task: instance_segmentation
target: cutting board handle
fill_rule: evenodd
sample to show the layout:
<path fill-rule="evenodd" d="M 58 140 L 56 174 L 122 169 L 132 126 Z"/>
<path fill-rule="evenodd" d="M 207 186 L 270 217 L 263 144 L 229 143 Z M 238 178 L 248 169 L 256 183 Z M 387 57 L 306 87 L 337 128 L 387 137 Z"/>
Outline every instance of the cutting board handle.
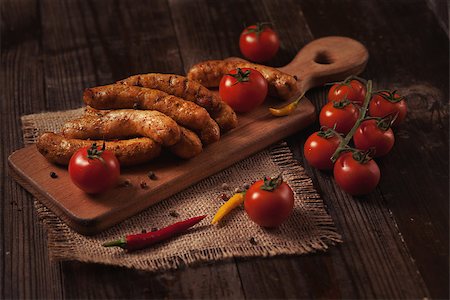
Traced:
<path fill-rule="evenodd" d="M 368 52 L 364 45 L 357 41 L 347 37 L 332 36 L 317 39 L 304 46 L 290 63 L 279 69 L 291 75 L 296 75 L 299 80 L 300 89 L 302 93 L 313 87 L 319 86 L 329 82 L 342 80 L 351 75 L 355 75 L 362 72 L 368 60 Z"/>

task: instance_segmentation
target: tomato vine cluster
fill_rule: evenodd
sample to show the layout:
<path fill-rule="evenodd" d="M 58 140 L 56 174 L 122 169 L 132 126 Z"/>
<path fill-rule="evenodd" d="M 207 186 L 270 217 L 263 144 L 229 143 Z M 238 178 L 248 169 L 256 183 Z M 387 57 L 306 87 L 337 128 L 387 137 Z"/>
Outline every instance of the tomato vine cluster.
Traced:
<path fill-rule="evenodd" d="M 407 111 L 406 100 L 395 91 L 387 91 L 387 90 L 372 92 L 372 82 L 351 75 L 345 81 L 333 84 L 328 93 L 328 102 L 321 110 L 319 118 L 321 129 L 309 136 L 304 145 L 305 158 L 311 166 L 321 170 L 332 170 L 337 184 L 345 191 L 352 195 L 361 195 L 369 193 L 377 186 L 380 179 L 380 170 L 373 158 L 384 156 L 390 152 L 395 142 L 394 134 L 391 127 L 395 127 L 404 121 Z"/>

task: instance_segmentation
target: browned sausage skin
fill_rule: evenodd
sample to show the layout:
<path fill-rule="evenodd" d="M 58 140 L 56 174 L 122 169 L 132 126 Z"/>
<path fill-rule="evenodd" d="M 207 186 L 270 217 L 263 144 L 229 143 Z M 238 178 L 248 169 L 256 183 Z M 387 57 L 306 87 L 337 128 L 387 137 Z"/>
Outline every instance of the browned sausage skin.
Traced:
<path fill-rule="evenodd" d="M 85 104 L 97 109 L 128 109 L 133 108 L 137 109 L 154 110 L 161 112 L 175 120 L 179 124 L 198 132 L 200 137 L 205 144 L 209 144 L 218 141 L 220 137 L 220 131 L 217 123 L 213 120 L 205 109 L 192 102 L 187 101 L 159 90 L 126 85 L 122 84 L 113 84 L 111 85 L 101 86 L 85 89 L 83 96 Z"/>
<path fill-rule="evenodd" d="M 199 138 L 195 133 L 184 127 L 180 126 L 181 132 L 180 140 L 174 145 L 168 148 L 171 152 L 180 157 L 186 159 L 192 158 L 192 157 L 196 156 L 202 152 L 202 144 Z"/>
<path fill-rule="evenodd" d="M 209 90 L 197 82 L 190 80 L 186 77 L 172 74 L 151 73 L 145 74 L 135 75 L 118 82 L 122 84 L 150 88 L 160 90 L 192 102 L 206 109 L 213 119 L 218 123 L 221 130 L 225 132 L 234 128 L 237 126 L 237 117 L 234 111 L 224 102 L 220 98 L 217 94 Z"/>
<path fill-rule="evenodd" d="M 193 66 L 189 71 L 187 77 L 192 80 L 196 81 L 207 87 L 215 87 L 219 86 L 220 81 L 223 75 L 227 74 L 231 70 L 238 68 L 252 68 L 260 72 L 268 82 L 269 86 L 269 92 L 271 95 L 279 97 L 285 100 L 290 100 L 298 94 L 297 80 L 292 76 L 274 68 L 262 65 L 255 64 L 242 59 L 234 58 L 223 60 L 212 60 L 201 62 Z"/>
<path fill-rule="evenodd" d="M 159 112 L 148 110 L 145 111 L 129 109 L 111 110 L 96 110 L 91 108 L 87 108 L 85 115 L 80 118 L 66 122 L 62 130 L 63 135 L 68 138 L 87 139 L 120 139 L 140 136 L 147 137 L 165 146 L 173 145 L 179 141 L 180 137 L 180 129 L 177 123 L 169 117 Z"/>
<path fill-rule="evenodd" d="M 161 146 L 149 138 L 134 138 L 129 140 L 107 141 L 105 143 L 106 149 L 113 152 L 123 167 L 137 165 L 147 162 L 159 156 L 161 150 Z M 94 142 L 101 146 L 103 142 L 102 140 L 84 140 L 67 138 L 59 134 L 47 132 L 40 136 L 36 144 L 39 151 L 45 158 L 51 162 L 64 165 L 68 165 L 70 159 L 75 152 L 81 148 L 86 147 L 90 147 Z"/>

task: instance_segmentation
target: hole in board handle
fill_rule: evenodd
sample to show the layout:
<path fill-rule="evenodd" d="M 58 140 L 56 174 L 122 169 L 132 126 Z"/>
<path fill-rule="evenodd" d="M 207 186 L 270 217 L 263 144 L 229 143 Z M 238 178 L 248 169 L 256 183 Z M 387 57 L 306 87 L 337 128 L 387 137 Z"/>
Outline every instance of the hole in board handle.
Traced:
<path fill-rule="evenodd" d="M 333 63 L 333 61 L 330 57 L 328 53 L 324 51 L 321 51 L 317 53 L 314 59 L 314 62 L 318 64 L 324 64 L 324 65 Z"/>

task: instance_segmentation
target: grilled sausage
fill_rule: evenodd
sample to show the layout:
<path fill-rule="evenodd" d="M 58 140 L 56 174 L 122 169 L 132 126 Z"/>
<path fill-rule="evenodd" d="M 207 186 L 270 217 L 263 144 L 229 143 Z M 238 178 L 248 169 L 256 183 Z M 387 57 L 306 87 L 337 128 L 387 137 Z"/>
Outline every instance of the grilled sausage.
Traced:
<path fill-rule="evenodd" d="M 190 69 L 187 75 L 188 79 L 196 81 L 207 87 L 215 87 L 219 86 L 220 81 L 223 75 L 227 74 L 231 70 L 238 68 L 251 68 L 260 72 L 267 81 L 269 85 L 269 93 L 274 96 L 279 97 L 285 100 L 289 100 L 297 94 L 298 90 L 296 78 L 290 75 L 280 71 L 274 68 L 262 65 L 254 64 L 245 60 L 236 58 L 230 58 L 225 60 L 211 60 L 202 62 L 195 65 Z"/>
<path fill-rule="evenodd" d="M 137 86 L 155 89 L 163 91 L 167 93 L 195 103 L 200 106 L 206 109 L 211 116 L 218 124 L 221 130 L 225 132 L 234 128 L 237 126 L 237 117 L 232 108 L 222 101 L 218 95 L 203 86 L 197 82 L 188 79 L 182 76 L 170 74 L 151 73 L 132 76 L 119 82 L 126 85 Z"/>
<path fill-rule="evenodd" d="M 159 90 L 119 84 L 109 85 L 96 87 L 85 89 L 83 96 L 85 104 L 97 109 L 128 109 L 133 108 L 159 111 L 172 118 L 178 123 L 199 133 L 201 139 L 206 145 L 217 141 L 220 137 L 220 131 L 217 123 L 213 120 L 205 109 L 191 102 L 182 99 Z"/>
<path fill-rule="evenodd" d="M 87 139 L 118 139 L 141 136 L 151 138 L 156 142 L 165 146 L 172 146 L 180 140 L 180 129 L 177 123 L 169 117 L 157 111 L 125 109 L 117 110 L 95 110 L 89 107 L 83 117 L 70 121 L 64 124 L 62 132 L 64 136 L 68 138 Z"/>
<path fill-rule="evenodd" d="M 129 140 L 109 141 L 105 141 L 106 149 L 113 152 L 119 161 L 121 166 L 131 166 L 141 164 L 149 161 L 160 155 L 161 150 L 161 146 L 149 138 L 134 138 Z M 86 147 L 90 147 L 94 142 L 98 145 L 102 145 L 103 141 L 99 140 L 84 140 L 67 138 L 59 134 L 47 132 L 40 136 L 36 144 L 39 151 L 46 159 L 54 163 L 65 165 L 68 165 L 70 159 L 75 152 L 81 148 Z"/>
<path fill-rule="evenodd" d="M 181 126 L 180 125 L 181 133 L 180 140 L 174 145 L 169 147 L 169 150 L 173 153 L 182 158 L 187 159 L 191 158 L 199 154 L 202 150 L 202 144 L 198 136 L 193 132 Z"/>

